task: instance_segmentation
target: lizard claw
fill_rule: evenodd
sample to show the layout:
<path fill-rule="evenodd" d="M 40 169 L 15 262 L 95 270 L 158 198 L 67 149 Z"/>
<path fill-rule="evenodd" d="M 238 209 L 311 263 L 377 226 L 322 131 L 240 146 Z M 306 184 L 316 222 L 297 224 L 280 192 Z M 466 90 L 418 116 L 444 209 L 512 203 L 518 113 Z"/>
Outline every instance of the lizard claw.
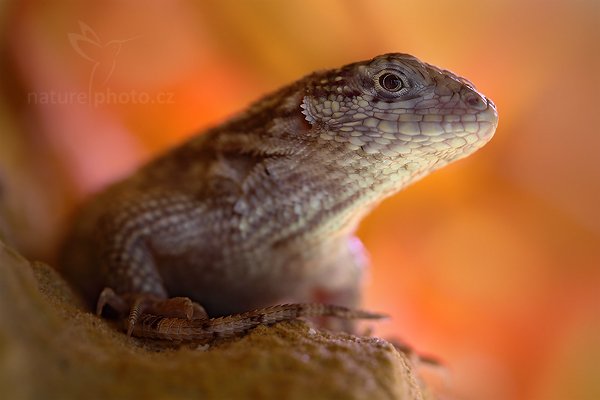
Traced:
<path fill-rule="evenodd" d="M 134 328 L 139 319 L 142 315 L 149 314 L 169 318 L 176 318 L 188 320 L 197 319 L 209 319 L 208 315 L 202 306 L 186 297 L 177 297 L 165 299 L 159 298 L 153 295 L 147 294 L 136 294 L 129 312 L 127 335 L 131 336 Z"/>
<path fill-rule="evenodd" d="M 124 314 L 128 311 L 129 307 L 127 303 L 123 297 L 115 293 L 113 289 L 105 287 L 99 296 L 97 303 L 96 310 L 96 315 L 100 316 L 105 306 L 108 305 L 120 314 Z"/>
<path fill-rule="evenodd" d="M 177 297 L 165 299 L 152 294 L 144 293 L 130 293 L 119 295 L 112 289 L 107 286 L 101 293 L 98 299 L 96 310 L 96 314 L 100 315 L 107 304 L 116 311 L 123 317 L 127 316 L 127 335 L 131 335 L 136 324 L 143 315 L 150 314 L 162 317 L 173 318 L 178 318 L 187 320 L 200 319 L 208 319 L 208 315 L 202 306 L 186 297 Z"/>
<path fill-rule="evenodd" d="M 386 340 L 392 344 L 396 350 L 404 354 L 409 358 L 416 364 L 420 365 L 429 366 L 435 368 L 442 368 L 443 366 L 442 362 L 435 358 L 430 356 L 417 353 L 414 348 L 402 341 L 396 338 L 387 338 Z"/>

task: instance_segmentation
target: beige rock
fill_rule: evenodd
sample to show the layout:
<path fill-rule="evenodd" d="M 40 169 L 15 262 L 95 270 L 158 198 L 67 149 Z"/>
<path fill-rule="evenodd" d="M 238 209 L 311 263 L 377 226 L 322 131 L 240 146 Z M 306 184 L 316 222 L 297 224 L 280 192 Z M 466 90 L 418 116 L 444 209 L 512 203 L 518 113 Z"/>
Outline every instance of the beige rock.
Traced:
<path fill-rule="evenodd" d="M 200 398 L 205 400 L 218 399 L 429 399 L 415 375 L 410 361 L 383 340 L 317 331 L 304 322 L 298 321 L 257 328 L 243 338 L 219 343 L 210 347 L 168 346 L 159 343 L 127 338 L 117 327 L 85 310 L 69 288 L 53 269 L 41 263 L 31 263 L 0 242 L 0 399 L 143 399 L 158 398 L 179 399 Z"/>

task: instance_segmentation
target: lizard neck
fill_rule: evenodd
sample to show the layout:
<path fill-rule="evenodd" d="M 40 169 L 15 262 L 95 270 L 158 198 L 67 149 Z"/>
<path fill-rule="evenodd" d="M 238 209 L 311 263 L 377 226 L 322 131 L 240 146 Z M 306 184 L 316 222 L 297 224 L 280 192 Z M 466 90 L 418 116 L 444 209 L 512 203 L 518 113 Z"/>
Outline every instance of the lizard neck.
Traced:
<path fill-rule="evenodd" d="M 342 143 L 338 143 L 318 138 L 315 143 L 314 150 L 308 150 L 306 160 L 298 162 L 298 167 L 305 175 L 307 181 L 325 181 L 325 189 L 319 193 L 329 199 L 325 208 L 331 212 L 328 218 L 337 221 L 340 231 L 353 232 L 362 218 L 384 199 L 398 192 L 421 177 L 418 171 L 415 171 L 409 161 L 384 156 L 380 154 L 367 154 L 359 150 L 352 149 Z"/>
<path fill-rule="evenodd" d="M 263 158 L 265 174 L 248 182 L 245 196 L 239 201 L 243 203 L 242 208 L 249 210 L 247 221 L 249 232 L 259 231 L 261 224 L 265 223 L 265 215 L 270 216 L 269 223 L 277 225 L 276 233 L 271 233 L 270 239 L 280 242 L 288 242 L 296 238 L 322 243 L 352 234 L 363 217 L 384 198 L 400 190 L 406 185 L 416 179 L 415 175 L 399 162 L 377 155 L 361 154 L 342 145 L 316 138 L 311 141 L 306 141 L 295 149 L 294 154 Z M 255 195 L 268 192 L 269 196 Z"/>

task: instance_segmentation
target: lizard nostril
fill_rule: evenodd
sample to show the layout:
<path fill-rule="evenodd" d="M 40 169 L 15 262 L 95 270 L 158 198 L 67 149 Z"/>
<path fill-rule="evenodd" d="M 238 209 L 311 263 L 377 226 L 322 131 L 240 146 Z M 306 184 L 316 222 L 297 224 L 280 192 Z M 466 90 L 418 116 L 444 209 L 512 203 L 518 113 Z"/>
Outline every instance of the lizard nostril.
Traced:
<path fill-rule="evenodd" d="M 474 107 L 480 104 L 480 100 L 478 96 L 474 95 L 469 95 L 466 100 L 467 104 Z"/>
<path fill-rule="evenodd" d="M 463 100 L 465 104 L 469 107 L 479 110 L 483 110 L 487 107 L 487 103 L 482 96 L 477 93 L 472 92 L 468 92 L 463 94 Z"/>

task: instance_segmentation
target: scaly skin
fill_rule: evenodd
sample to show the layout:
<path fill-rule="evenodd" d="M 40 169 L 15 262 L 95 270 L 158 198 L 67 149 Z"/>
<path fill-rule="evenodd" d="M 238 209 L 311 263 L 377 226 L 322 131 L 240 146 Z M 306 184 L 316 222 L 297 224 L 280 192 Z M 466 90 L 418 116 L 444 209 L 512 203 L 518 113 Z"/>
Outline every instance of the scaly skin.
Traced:
<path fill-rule="evenodd" d="M 135 322 L 145 314 L 203 319 L 207 318 L 198 303 L 212 316 L 229 315 L 285 302 L 326 302 L 353 308 L 359 304 L 359 283 L 366 260 L 361 244 L 354 234 L 359 221 L 383 199 L 450 162 L 468 156 L 490 140 L 498 123 L 495 106 L 464 79 L 405 54 L 388 54 L 337 69 L 312 74 L 260 100 L 229 121 L 195 137 L 147 165 L 131 177 L 108 188 L 83 208 L 66 243 L 62 265 L 66 275 L 93 303 L 104 286 L 112 289 L 100 296 L 100 309 L 107 303 L 123 313 L 132 308 L 129 318 L 130 332 L 150 336 L 147 329 L 135 329 Z M 169 313 L 160 304 L 172 295 L 193 299 L 183 305 L 166 302 Z"/>
<path fill-rule="evenodd" d="M 197 344 L 209 343 L 217 339 L 235 337 L 260 325 L 270 325 L 282 321 L 292 320 L 302 317 L 318 317 L 327 316 L 348 319 L 380 319 L 386 316 L 373 313 L 345 308 L 340 306 L 311 303 L 309 304 L 284 304 L 264 308 L 230 316 L 209 319 L 205 318 L 195 319 L 171 318 L 147 314 L 140 317 L 132 332 L 136 336 L 162 340 L 168 340 L 180 342 L 193 342 Z"/>

